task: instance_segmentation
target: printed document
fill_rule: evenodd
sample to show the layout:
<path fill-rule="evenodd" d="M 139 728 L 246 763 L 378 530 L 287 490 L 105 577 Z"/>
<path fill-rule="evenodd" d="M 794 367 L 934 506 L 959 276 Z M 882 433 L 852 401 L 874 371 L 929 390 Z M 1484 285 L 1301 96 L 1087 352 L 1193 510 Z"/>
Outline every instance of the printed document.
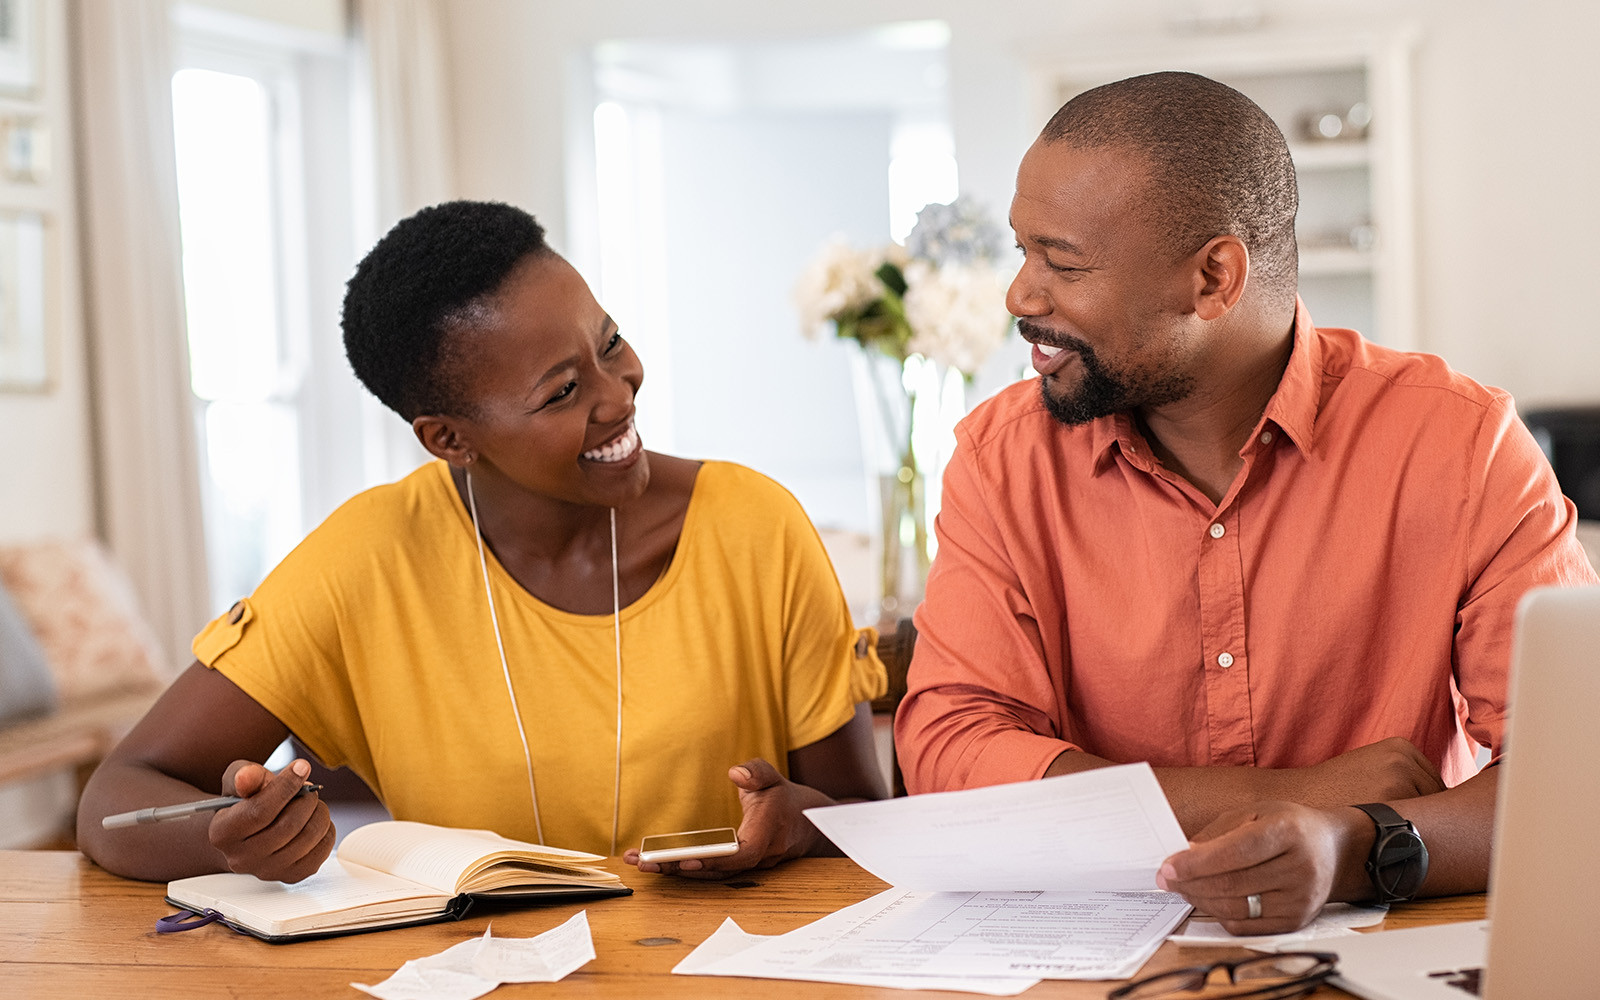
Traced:
<path fill-rule="evenodd" d="M 944 891 L 1040 890 L 1155 890 L 1155 874 L 1164 859 L 1189 845 L 1148 763 L 1097 769 L 1035 781 L 809 809 L 805 815 L 858 865 L 898 888 Z"/>
<path fill-rule="evenodd" d="M 856 862 L 896 887 L 806 926 L 718 957 L 693 953 L 683 972 L 1005 993 L 1042 978 L 1114 979 L 1132 976 L 1191 909 L 1180 896 L 1155 890 L 1154 875 L 1164 859 L 1188 844 L 1148 764 L 1136 764 L 1017 784 L 807 810 L 808 817 Z"/>
<path fill-rule="evenodd" d="M 716 931 L 673 969 L 674 974 L 749 976 L 761 978 L 777 978 L 906 989 L 962 991 L 999 996 L 1014 996 L 1037 984 L 1039 978 L 987 977 L 966 976 L 954 977 L 876 975 L 856 972 L 834 974 L 799 968 L 782 952 L 751 966 L 756 971 L 744 972 L 742 964 L 722 961 L 764 943 L 775 940 L 778 936 L 749 934 L 731 918 L 726 918 Z M 838 912 L 837 917 L 877 901 L 873 899 Z"/>

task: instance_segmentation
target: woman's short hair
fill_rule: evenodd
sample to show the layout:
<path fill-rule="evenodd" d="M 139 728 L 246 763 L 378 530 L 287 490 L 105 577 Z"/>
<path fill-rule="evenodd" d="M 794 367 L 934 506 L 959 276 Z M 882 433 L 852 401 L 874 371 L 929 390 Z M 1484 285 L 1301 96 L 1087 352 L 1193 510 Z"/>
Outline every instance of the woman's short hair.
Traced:
<path fill-rule="evenodd" d="M 541 226 L 529 213 L 504 203 L 461 200 L 428 207 L 397 223 L 366 255 L 347 284 L 341 321 L 347 357 L 357 377 L 377 398 L 408 421 L 427 414 L 467 415 L 472 404 L 462 397 L 453 366 L 447 364 L 450 334 L 496 293 L 519 262 L 532 255 L 553 255 Z"/>

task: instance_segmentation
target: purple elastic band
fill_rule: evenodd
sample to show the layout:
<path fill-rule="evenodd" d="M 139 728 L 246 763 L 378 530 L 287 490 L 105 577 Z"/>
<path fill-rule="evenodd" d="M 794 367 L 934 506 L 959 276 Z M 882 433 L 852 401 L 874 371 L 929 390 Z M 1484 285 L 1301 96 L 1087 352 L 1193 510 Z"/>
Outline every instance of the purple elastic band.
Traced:
<path fill-rule="evenodd" d="M 173 933 L 191 930 L 215 922 L 223 917 L 222 913 L 213 909 L 207 909 L 199 913 L 187 910 L 183 910 L 157 920 L 155 929 L 159 933 Z"/>

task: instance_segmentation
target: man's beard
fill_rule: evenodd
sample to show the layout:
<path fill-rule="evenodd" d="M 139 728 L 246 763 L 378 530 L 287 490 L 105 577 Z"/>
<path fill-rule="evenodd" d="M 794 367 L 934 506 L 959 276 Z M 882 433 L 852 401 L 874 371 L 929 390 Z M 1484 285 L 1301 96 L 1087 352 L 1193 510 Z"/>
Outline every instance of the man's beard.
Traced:
<path fill-rule="evenodd" d="M 1067 334 L 1053 333 L 1025 319 L 1018 322 L 1019 331 L 1025 339 L 1035 340 L 1076 352 L 1084 373 L 1076 389 L 1069 392 L 1061 389 L 1059 380 L 1053 376 L 1039 377 L 1041 399 L 1052 417 L 1064 425 L 1076 426 L 1119 412 L 1168 404 L 1186 398 L 1193 390 L 1193 378 L 1178 372 L 1127 372 L 1113 369 L 1101 361 L 1087 342 Z"/>

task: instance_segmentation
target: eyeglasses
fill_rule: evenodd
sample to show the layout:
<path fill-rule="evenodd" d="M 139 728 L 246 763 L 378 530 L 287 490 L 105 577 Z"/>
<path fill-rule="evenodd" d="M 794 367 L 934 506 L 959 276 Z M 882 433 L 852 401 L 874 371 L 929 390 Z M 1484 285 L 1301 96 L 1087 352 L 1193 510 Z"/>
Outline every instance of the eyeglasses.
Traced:
<path fill-rule="evenodd" d="M 1107 1000 L 1153 1000 L 1159 998 L 1194 998 L 1201 1000 L 1230 1000 L 1235 997 L 1256 1000 L 1286 1000 L 1311 993 L 1334 972 L 1337 956 L 1329 953 L 1294 952 L 1259 956 L 1233 962 L 1223 962 L 1172 970 L 1131 982 L 1108 992 Z M 1213 981 L 1213 974 L 1221 970 L 1227 971 L 1227 982 Z"/>

